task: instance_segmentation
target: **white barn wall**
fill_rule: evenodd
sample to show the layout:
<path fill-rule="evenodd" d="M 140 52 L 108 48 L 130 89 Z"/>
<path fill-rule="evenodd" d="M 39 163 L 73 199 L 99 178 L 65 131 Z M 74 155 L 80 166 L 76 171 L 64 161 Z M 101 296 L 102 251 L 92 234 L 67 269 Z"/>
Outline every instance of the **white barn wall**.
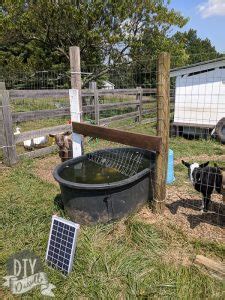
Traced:
<path fill-rule="evenodd" d="M 176 77 L 175 105 L 174 122 L 185 123 L 192 125 L 196 124 L 200 126 L 201 125 L 216 125 L 219 120 L 223 117 L 225 117 L 225 69 L 220 69 L 218 68 L 213 70 L 198 74 L 190 76 L 186 75 L 180 75 Z"/>

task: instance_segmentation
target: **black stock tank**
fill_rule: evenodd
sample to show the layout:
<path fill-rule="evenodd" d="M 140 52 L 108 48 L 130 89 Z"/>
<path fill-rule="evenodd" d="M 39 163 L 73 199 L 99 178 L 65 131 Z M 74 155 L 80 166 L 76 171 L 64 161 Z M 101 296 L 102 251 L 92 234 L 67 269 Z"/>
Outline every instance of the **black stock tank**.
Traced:
<path fill-rule="evenodd" d="M 130 177 L 123 175 L 112 168 L 104 168 L 89 160 L 87 154 L 67 161 L 56 167 L 53 173 L 54 178 L 60 185 L 62 200 L 64 208 L 68 216 L 75 222 L 82 224 L 88 224 L 105 223 L 119 219 L 136 211 L 148 201 L 152 201 L 153 193 L 152 185 L 155 167 L 155 152 L 152 152 L 137 148 L 122 148 L 126 151 L 132 152 L 133 151 L 143 153 L 143 159 L 136 174 Z M 101 154 L 101 149 L 93 153 Z M 119 148 L 108 149 L 114 151 Z"/>

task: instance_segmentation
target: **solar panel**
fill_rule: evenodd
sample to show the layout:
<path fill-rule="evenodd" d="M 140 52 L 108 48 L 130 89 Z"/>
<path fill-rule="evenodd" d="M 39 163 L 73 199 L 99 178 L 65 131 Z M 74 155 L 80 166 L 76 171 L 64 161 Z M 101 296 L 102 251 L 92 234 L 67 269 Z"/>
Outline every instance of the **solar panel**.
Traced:
<path fill-rule="evenodd" d="M 54 215 L 52 218 L 52 220 L 48 244 L 46 255 L 46 260 L 48 264 L 54 268 L 59 269 L 64 275 L 68 275 L 71 272 L 73 263 L 74 256 L 76 245 L 76 240 L 78 231 L 80 226 L 77 224 L 59 217 Z"/>

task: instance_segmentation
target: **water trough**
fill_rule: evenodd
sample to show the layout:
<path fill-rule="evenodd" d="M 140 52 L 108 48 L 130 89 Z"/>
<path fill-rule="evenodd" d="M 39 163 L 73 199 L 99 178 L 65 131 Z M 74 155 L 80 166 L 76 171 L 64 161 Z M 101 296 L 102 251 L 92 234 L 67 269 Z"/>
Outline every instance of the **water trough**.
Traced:
<path fill-rule="evenodd" d="M 72 221 L 82 224 L 88 224 L 105 223 L 117 220 L 130 214 L 136 211 L 148 201 L 151 201 L 153 197 L 153 184 L 149 184 L 153 181 L 155 165 L 155 152 L 137 148 L 128 148 L 122 148 L 129 153 L 136 152 L 143 153 L 143 158 L 135 175 L 131 176 L 127 176 L 120 173 L 116 170 L 112 168 L 102 167 L 89 160 L 87 154 L 67 161 L 57 166 L 53 172 L 53 176 L 60 186 L 63 205 L 66 212 Z M 92 153 L 101 155 L 102 149 Z M 116 151 L 120 148 L 114 148 L 109 151 Z"/>

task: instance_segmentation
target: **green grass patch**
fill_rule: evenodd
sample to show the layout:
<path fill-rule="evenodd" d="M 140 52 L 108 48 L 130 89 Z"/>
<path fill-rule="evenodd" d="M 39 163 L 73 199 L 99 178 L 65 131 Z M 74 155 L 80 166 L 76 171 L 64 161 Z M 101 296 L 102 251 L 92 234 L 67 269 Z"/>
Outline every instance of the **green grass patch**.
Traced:
<path fill-rule="evenodd" d="M 57 299 L 77 299 L 82 296 L 91 299 L 209 299 L 222 297 L 222 283 L 204 274 L 193 266 L 182 266 L 168 261 L 165 255 L 171 247 L 171 237 L 163 234 L 163 228 L 159 229 L 155 225 L 143 223 L 132 216 L 128 218 L 123 222 L 89 227 L 82 226 L 78 240 L 76 256 L 73 271 L 67 278 L 62 277 L 59 272 L 45 266 L 44 260 L 52 214 L 57 213 L 65 218 L 64 213 L 55 206 L 53 200 L 59 192 L 59 188 L 37 177 L 34 172 L 35 160 L 24 160 L 14 167 L 7 169 L 0 174 L 0 192 L 2 211 L 2 230 L 4 238 L 1 261 L 2 265 L 1 275 L 6 276 L 6 263 L 9 256 L 25 249 L 33 250 L 42 260 L 50 282 L 56 286 L 54 292 Z M 26 294 L 33 299 L 40 299 L 41 295 L 38 288 Z M 182 247 L 191 246 L 186 239 L 180 235 Z M 197 251 L 204 250 L 206 246 L 200 243 L 195 245 Z M 4 292 L 7 298 L 11 297 L 10 292 L 4 287 Z M 219 247 L 215 253 L 220 255 Z M 215 251 L 212 246 L 210 251 Z"/>
<path fill-rule="evenodd" d="M 225 147 L 223 146 L 218 142 L 212 139 L 207 140 L 201 139 L 197 140 L 189 140 L 181 137 L 177 137 L 175 138 L 170 138 L 169 145 L 172 150 L 173 148 L 173 150 L 175 154 L 175 158 L 188 157 L 193 158 L 191 157 L 203 154 L 209 155 L 224 155 L 225 153 Z"/>

